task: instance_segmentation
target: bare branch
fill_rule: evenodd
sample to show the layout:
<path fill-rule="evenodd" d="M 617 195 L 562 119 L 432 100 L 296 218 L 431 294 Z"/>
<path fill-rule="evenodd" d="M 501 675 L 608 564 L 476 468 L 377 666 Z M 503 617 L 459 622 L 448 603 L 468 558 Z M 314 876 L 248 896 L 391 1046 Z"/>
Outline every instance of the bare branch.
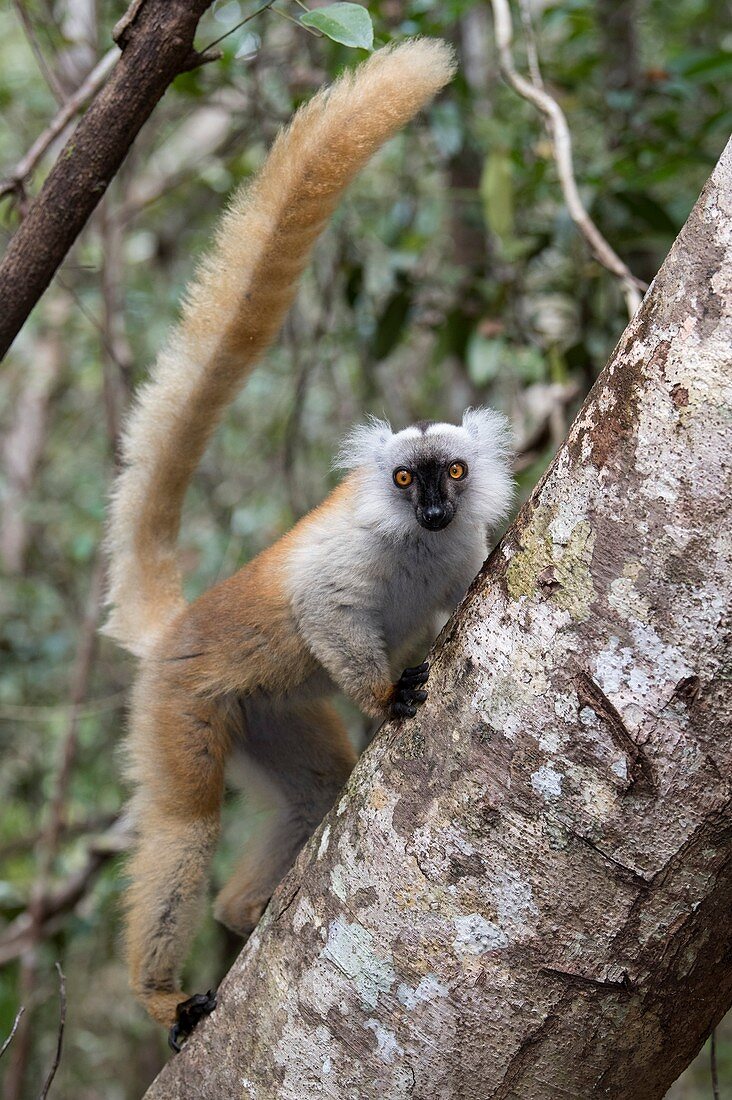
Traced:
<path fill-rule="evenodd" d="M 32 948 L 40 940 L 58 929 L 63 924 L 63 919 L 88 893 L 103 866 L 116 855 L 127 848 L 129 823 L 126 819 L 120 817 L 108 831 L 90 843 L 84 865 L 58 888 L 36 896 L 31 904 L 9 924 L 0 937 L 0 966 L 20 957 L 33 955 Z M 35 904 L 35 912 L 30 911 Z"/>
<path fill-rule="evenodd" d="M 57 961 L 55 965 L 59 978 L 60 1013 L 58 1029 L 57 1045 L 53 1063 L 49 1071 L 38 1100 L 46 1100 L 49 1090 L 57 1071 L 61 1058 L 67 1006 L 65 979 L 61 964 Z"/>
<path fill-rule="evenodd" d="M 65 96 L 64 91 L 56 75 L 48 64 L 36 36 L 35 28 L 22 0 L 13 0 L 15 9 L 31 50 L 35 57 L 39 68 L 47 85 L 53 96 L 60 105 L 64 104 Z"/>
<path fill-rule="evenodd" d="M 91 104 L 56 161 L 41 190 L 9 244 L 0 266 L 0 298 L 4 305 L 0 321 L 0 356 L 4 355 L 120 167 L 135 138 L 175 76 L 198 66 L 204 58 L 194 49 L 193 40 L 200 17 L 210 4 L 210 0 L 145 0 L 135 4 L 117 40 L 123 52 L 109 79 Z"/>
<path fill-rule="evenodd" d="M 1 1058 L 10 1044 L 15 1034 L 22 1016 L 25 1011 L 25 1007 L 21 1005 L 17 1012 L 10 1032 L 0 1048 L 0 1058 Z"/>
<path fill-rule="evenodd" d="M 85 834 L 97 833 L 110 828 L 117 819 L 117 813 L 106 813 L 71 822 L 64 822 L 60 831 L 60 835 L 64 842 L 69 842 Z M 43 839 L 44 832 L 41 828 L 0 845 L 0 860 L 34 849 L 38 843 Z"/>
<path fill-rule="evenodd" d="M 0 721 L 24 722 L 53 721 L 62 713 L 68 713 L 74 708 L 79 719 L 108 712 L 120 708 L 129 694 L 127 690 L 121 690 L 112 694 L 80 704 L 75 709 L 71 703 L 42 705 L 6 704 L 0 705 Z"/>
<path fill-rule="evenodd" d="M 581 200 L 574 173 L 571 135 L 565 115 L 558 103 L 544 88 L 525 79 L 516 69 L 512 55 L 513 31 L 508 0 L 491 0 L 493 10 L 496 41 L 502 75 L 518 94 L 536 107 L 546 118 L 554 149 L 554 154 L 560 182 L 570 216 L 584 237 L 598 261 L 622 282 L 629 317 L 633 316 L 639 307 L 646 284 L 634 276 L 622 259 L 617 255 L 590 217 Z"/>
<path fill-rule="evenodd" d="M 51 144 L 67 127 L 75 116 L 100 89 L 108 77 L 120 55 L 119 49 L 115 46 L 108 51 L 91 71 L 77 90 L 64 104 L 50 124 L 35 140 L 26 154 L 0 183 L 0 198 L 10 193 L 23 191 L 29 177 Z"/>

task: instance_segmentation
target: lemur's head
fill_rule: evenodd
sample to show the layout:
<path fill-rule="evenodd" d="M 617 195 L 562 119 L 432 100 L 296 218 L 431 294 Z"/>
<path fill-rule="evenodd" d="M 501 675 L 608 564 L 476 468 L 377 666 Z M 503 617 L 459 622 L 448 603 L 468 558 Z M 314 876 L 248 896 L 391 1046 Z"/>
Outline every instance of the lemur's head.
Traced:
<path fill-rule="evenodd" d="M 513 488 L 508 459 L 510 448 L 507 422 L 501 414 L 489 409 L 467 409 L 460 425 L 423 421 L 395 433 L 386 421 L 371 419 L 366 425 L 355 427 L 344 442 L 338 460 L 340 468 L 359 468 L 363 470 L 359 507 L 365 523 L 394 534 L 407 534 L 414 531 L 415 523 L 429 532 L 442 532 L 457 516 L 465 523 L 489 527 L 501 521 L 510 504 Z"/>

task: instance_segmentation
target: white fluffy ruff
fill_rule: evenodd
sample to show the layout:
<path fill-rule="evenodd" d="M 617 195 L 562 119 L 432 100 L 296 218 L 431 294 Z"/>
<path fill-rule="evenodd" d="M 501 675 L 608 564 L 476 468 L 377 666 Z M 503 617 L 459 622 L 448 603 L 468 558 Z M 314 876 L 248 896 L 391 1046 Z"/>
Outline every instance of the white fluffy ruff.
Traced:
<path fill-rule="evenodd" d="M 510 429 L 506 418 L 499 412 L 485 407 L 466 410 L 460 425 L 437 423 L 429 425 L 425 431 L 412 426 L 395 433 L 387 421 L 371 418 L 365 424 L 354 427 L 344 440 L 335 463 L 339 469 L 363 469 L 365 476 L 360 481 L 358 520 L 373 529 L 400 538 L 415 534 L 414 509 L 393 482 L 392 472 L 400 466 L 409 467 L 417 462 L 420 452 L 439 453 L 446 464 L 458 459 L 466 461 L 469 471 L 456 518 L 462 524 L 492 528 L 498 525 L 509 512 L 514 493 L 514 485 L 510 470 Z"/>

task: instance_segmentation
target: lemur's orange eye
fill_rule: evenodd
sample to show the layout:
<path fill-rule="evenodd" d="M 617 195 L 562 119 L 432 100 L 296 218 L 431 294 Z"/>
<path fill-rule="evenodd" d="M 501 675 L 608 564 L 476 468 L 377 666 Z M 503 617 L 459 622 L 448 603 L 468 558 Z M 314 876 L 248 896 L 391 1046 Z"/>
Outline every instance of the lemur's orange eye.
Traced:
<path fill-rule="evenodd" d="M 393 477 L 395 484 L 401 488 L 406 488 L 413 482 L 413 474 L 407 468 L 399 468 L 393 472 Z"/>
<path fill-rule="evenodd" d="M 451 464 L 448 471 L 450 478 L 457 480 L 463 479 L 467 472 L 467 468 L 465 464 L 459 461 Z"/>

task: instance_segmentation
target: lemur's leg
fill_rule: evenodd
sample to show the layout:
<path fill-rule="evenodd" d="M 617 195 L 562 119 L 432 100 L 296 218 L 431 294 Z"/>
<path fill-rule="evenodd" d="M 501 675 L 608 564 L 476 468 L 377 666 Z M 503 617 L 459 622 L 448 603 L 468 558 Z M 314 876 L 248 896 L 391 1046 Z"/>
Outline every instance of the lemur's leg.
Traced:
<path fill-rule="evenodd" d="M 245 800 L 255 807 L 269 804 L 268 812 L 257 816 L 253 835 L 233 873 L 217 898 L 214 911 L 216 918 L 241 935 L 248 935 L 257 923 L 276 886 L 292 865 L 300 849 L 324 817 L 352 770 L 356 757 L 340 718 L 329 703 L 317 701 L 276 709 L 250 706 L 247 710 L 245 743 L 240 753 L 237 749 L 234 779 L 243 789 Z"/>
<path fill-rule="evenodd" d="M 154 1019 L 169 1027 L 177 1021 L 176 1009 L 188 996 L 179 988 L 180 970 L 196 930 L 208 880 L 209 867 L 218 836 L 225 761 L 230 744 L 225 711 L 215 702 L 188 698 L 183 705 L 175 703 L 175 694 L 161 677 L 149 675 L 140 681 L 133 707 L 130 746 L 130 773 L 138 786 L 131 806 L 136 832 L 135 850 L 128 869 L 131 881 L 126 897 L 126 945 L 133 989 Z"/>

